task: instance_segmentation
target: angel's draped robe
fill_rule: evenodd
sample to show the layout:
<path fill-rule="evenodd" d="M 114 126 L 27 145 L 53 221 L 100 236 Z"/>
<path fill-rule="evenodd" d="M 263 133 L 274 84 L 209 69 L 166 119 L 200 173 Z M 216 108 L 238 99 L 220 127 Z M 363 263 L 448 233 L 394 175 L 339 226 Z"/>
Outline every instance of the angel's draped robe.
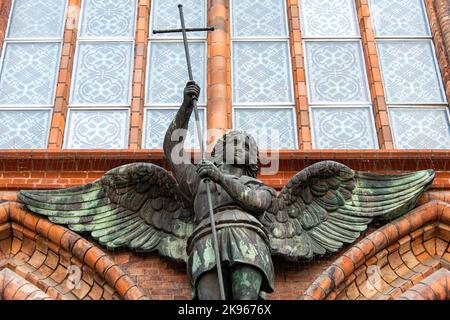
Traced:
<path fill-rule="evenodd" d="M 274 269 L 271 257 L 269 240 L 266 230 L 257 217 L 257 213 L 248 212 L 238 205 L 220 185 L 213 182 L 208 182 L 211 192 L 218 238 L 218 243 L 224 276 L 228 274 L 228 270 L 237 264 L 244 264 L 252 266 L 260 270 L 263 276 L 261 291 L 268 292 L 273 292 L 274 284 Z M 206 272 L 213 270 L 216 266 L 209 215 L 206 184 L 199 179 L 194 166 L 188 165 L 182 173 L 184 183 L 180 186 L 183 190 L 183 185 L 193 197 L 195 216 L 197 226 L 188 241 L 187 253 L 189 257 L 188 264 L 188 271 L 193 288 L 197 288 L 198 279 Z M 246 176 L 237 177 L 228 176 L 239 181 L 250 188 L 269 190 L 275 197 L 275 191 L 256 179 Z"/>

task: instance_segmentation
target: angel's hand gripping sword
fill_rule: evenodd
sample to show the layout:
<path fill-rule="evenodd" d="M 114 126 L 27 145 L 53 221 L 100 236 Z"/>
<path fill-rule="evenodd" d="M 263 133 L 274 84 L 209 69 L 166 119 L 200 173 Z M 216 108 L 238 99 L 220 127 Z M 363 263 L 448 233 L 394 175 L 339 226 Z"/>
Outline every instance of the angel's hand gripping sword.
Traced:
<path fill-rule="evenodd" d="M 152 31 L 154 34 L 163 33 L 182 33 L 189 78 L 190 81 L 193 81 L 193 76 L 188 42 L 187 39 L 187 32 L 214 31 L 214 27 L 200 28 L 186 28 L 183 11 L 183 7 L 180 3 L 178 6 L 179 10 L 181 25 L 181 29 L 157 30 Z M 211 193 L 209 186 L 209 180 L 204 180 L 206 185 L 208 204 L 211 224 L 213 245 L 214 247 L 215 255 L 221 299 L 225 301 L 225 294 L 222 274 L 220 254 L 218 245 L 218 241 L 213 209 Z M 198 140 L 200 145 L 201 157 L 201 161 L 204 162 L 205 153 L 204 152 L 205 148 L 202 129 L 200 125 L 200 121 L 197 103 L 197 99 L 193 98 L 193 104 Z"/>

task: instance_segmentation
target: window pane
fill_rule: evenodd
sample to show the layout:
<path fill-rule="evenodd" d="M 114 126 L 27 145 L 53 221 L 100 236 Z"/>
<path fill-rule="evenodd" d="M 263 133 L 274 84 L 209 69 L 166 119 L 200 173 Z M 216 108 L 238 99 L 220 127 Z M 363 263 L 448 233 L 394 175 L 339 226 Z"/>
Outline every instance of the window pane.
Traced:
<path fill-rule="evenodd" d="M 353 36 L 360 36 L 354 4 L 354 0 L 302 0 L 300 3 L 300 7 L 303 37 L 337 36 L 344 37 Z"/>
<path fill-rule="evenodd" d="M 130 43 L 78 43 L 77 63 L 74 74 L 73 85 L 71 99 L 71 104 L 130 104 L 130 98 L 131 74 L 133 62 L 133 45 Z"/>
<path fill-rule="evenodd" d="M 47 148 L 47 141 L 51 112 L 43 110 L 23 111 L 18 111 L 0 110 L 0 149 L 43 149 Z"/>
<path fill-rule="evenodd" d="M 431 41 L 378 41 L 378 48 L 386 96 L 388 103 L 413 103 L 444 102 L 446 101 L 441 88 L 441 80 L 437 69 Z"/>
<path fill-rule="evenodd" d="M 283 41 L 257 42 L 240 42 L 233 42 L 233 97 L 234 103 L 293 103 L 290 63 L 289 48 L 288 43 Z"/>
<path fill-rule="evenodd" d="M 233 36 L 237 37 L 242 36 L 287 36 L 288 34 L 286 27 L 286 19 L 285 0 L 260 0 L 256 1 L 252 0 L 234 0 L 232 3 L 232 16 Z"/>
<path fill-rule="evenodd" d="M 310 103 L 323 103 L 368 102 L 370 101 L 368 93 L 367 80 L 364 70 L 364 63 L 360 42 L 341 41 L 337 42 L 323 42 L 306 42 L 305 46 L 309 85 L 308 84 Z"/>
<path fill-rule="evenodd" d="M 355 108 L 313 108 L 312 113 L 315 147 L 319 149 L 377 149 L 376 137 L 374 135 L 374 130 L 371 109 L 366 107 L 362 108 Z"/>
<path fill-rule="evenodd" d="M 205 0 L 152 0 L 151 30 L 169 29 L 180 28 L 180 20 L 178 4 L 182 4 L 184 13 L 185 23 L 187 28 L 196 28 L 205 27 L 206 19 L 206 11 Z M 163 34 L 154 35 L 150 32 L 151 37 L 165 38 L 172 37 L 182 38 L 181 33 Z M 206 32 L 192 32 L 188 33 L 188 38 L 206 38 Z"/>
<path fill-rule="evenodd" d="M 178 110 L 174 109 L 154 109 L 148 108 L 146 111 L 146 120 L 144 130 L 145 140 L 144 149 L 163 149 L 163 143 L 166 132 L 171 122 L 174 118 Z M 189 125 L 185 148 L 195 148 L 199 149 L 199 145 L 197 135 L 194 116 L 192 115 Z M 199 109 L 200 124 L 201 124 L 203 134 L 205 134 L 205 125 L 204 121 L 205 117 L 205 109 Z"/>
<path fill-rule="evenodd" d="M 127 148 L 128 144 L 127 138 L 128 126 L 128 110 L 77 110 L 71 109 L 69 115 L 66 134 L 65 148 L 70 149 L 120 149 Z"/>
<path fill-rule="evenodd" d="M 169 43 L 151 43 L 150 48 L 150 57 L 148 65 L 148 74 L 146 102 L 149 104 L 158 104 L 162 103 L 181 104 L 183 97 L 183 90 L 188 80 L 188 76 L 183 43 Z M 199 100 L 199 104 L 204 104 L 206 99 L 205 73 L 206 57 L 206 52 L 205 43 L 190 43 L 190 50 L 194 79 L 200 86 L 202 90 Z"/>
<path fill-rule="evenodd" d="M 58 74 L 57 70 L 59 63 L 60 45 L 56 43 L 7 43 L 4 55 L 4 59 L 0 77 L 0 104 L 9 105 L 53 105 L 54 93 Z"/>
<path fill-rule="evenodd" d="M 235 128 L 246 131 L 253 136 L 256 140 L 260 149 L 296 149 L 296 128 L 294 118 L 294 113 L 292 109 L 270 108 L 251 109 L 238 108 L 234 109 L 235 122 Z"/>
<path fill-rule="evenodd" d="M 13 10 L 9 28 L 8 37 L 11 38 L 38 38 L 43 37 L 62 38 L 65 17 L 66 3 L 68 1 L 62 0 L 15 0 L 15 4 Z"/>
<path fill-rule="evenodd" d="M 412 109 L 392 108 L 389 111 L 396 147 L 400 149 L 450 149 L 450 128 L 447 110 Z"/>
<path fill-rule="evenodd" d="M 134 38 L 134 28 L 136 17 L 136 0 L 83 0 L 83 9 L 80 33 L 80 37 L 123 37 Z"/>
<path fill-rule="evenodd" d="M 374 25 L 376 36 L 394 36 L 398 37 L 405 36 L 429 36 L 430 34 L 423 0 L 370 0 L 370 7 L 372 19 Z"/>

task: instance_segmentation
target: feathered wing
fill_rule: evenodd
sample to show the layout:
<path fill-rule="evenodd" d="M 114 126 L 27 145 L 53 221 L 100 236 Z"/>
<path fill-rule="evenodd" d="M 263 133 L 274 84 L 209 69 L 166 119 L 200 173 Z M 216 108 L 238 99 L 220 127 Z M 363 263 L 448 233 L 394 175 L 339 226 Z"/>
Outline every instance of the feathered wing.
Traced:
<path fill-rule="evenodd" d="M 191 205 L 183 202 L 177 183 L 166 170 L 156 165 L 145 163 L 136 163 L 116 168 L 108 172 L 100 179 L 92 183 L 78 187 L 59 190 L 37 191 L 20 191 L 19 200 L 26 205 L 28 209 L 35 213 L 47 216 L 53 223 L 67 225 L 69 229 L 78 233 L 89 232 L 94 239 L 111 250 L 121 248 L 128 248 L 141 252 L 150 252 L 158 249 L 160 254 L 179 261 L 186 261 L 186 242 L 194 227 Z"/>
<path fill-rule="evenodd" d="M 429 170 L 393 175 L 384 175 L 354 171 L 342 164 L 330 161 L 325 161 L 313 165 L 301 171 L 290 180 L 282 190 L 271 210 L 264 215 L 262 221 L 269 232 L 273 254 L 284 256 L 289 259 L 310 258 L 314 256 L 337 252 L 346 243 L 353 243 L 374 219 L 391 220 L 400 216 L 411 210 L 422 193 L 434 178 L 434 170 Z"/>

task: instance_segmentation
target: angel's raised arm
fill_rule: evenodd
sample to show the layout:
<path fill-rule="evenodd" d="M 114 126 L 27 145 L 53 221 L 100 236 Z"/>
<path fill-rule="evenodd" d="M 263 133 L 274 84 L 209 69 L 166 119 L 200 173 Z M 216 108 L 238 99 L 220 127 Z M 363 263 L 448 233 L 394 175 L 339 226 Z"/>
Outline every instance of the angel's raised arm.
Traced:
<path fill-rule="evenodd" d="M 163 147 L 165 156 L 180 187 L 182 194 L 190 199 L 195 192 L 193 188 L 197 188 L 197 180 L 198 178 L 195 167 L 191 162 L 190 156 L 186 154 L 184 147 L 190 118 L 193 110 L 193 98 L 198 99 L 200 88 L 194 81 L 188 81 L 184 90 L 184 97 L 183 102 L 174 119 L 171 123 L 166 133 Z"/>

